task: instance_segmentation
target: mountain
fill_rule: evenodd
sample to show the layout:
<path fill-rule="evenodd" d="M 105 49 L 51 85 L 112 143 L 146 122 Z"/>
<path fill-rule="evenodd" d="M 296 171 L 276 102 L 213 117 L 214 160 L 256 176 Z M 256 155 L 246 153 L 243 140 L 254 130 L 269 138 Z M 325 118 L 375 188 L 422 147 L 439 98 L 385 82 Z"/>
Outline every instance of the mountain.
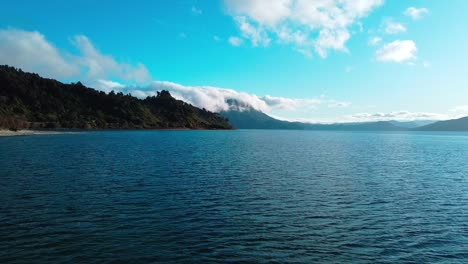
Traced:
<path fill-rule="evenodd" d="M 423 126 L 431 124 L 436 122 L 438 121 L 428 120 L 424 120 L 406 121 L 398 121 L 392 120 L 394 121 L 389 121 L 389 122 L 398 127 L 412 129 Z"/>
<path fill-rule="evenodd" d="M 289 122 L 280 120 L 273 118 L 262 112 L 250 108 L 243 111 L 232 110 L 219 113 L 230 121 L 229 122 L 236 128 L 241 129 L 300 129 L 304 129 L 302 123 L 294 122 Z"/>
<path fill-rule="evenodd" d="M 421 131 L 468 131 L 468 117 L 463 117 L 463 118 L 451 120 L 441 121 L 435 122 L 435 123 L 424 126 L 417 128 L 416 129 L 416 130 Z"/>
<path fill-rule="evenodd" d="M 108 94 L 86 87 L 80 83 L 66 84 L 50 79 L 43 78 L 36 74 L 23 72 L 22 70 L 7 66 L 0 66 L 0 128 L 17 129 L 55 129 L 59 128 L 78 129 L 233 129 L 226 119 L 215 113 L 200 109 L 184 102 L 173 98 L 168 91 L 161 91 L 155 96 L 142 100 L 132 96 L 112 92 Z"/>
<path fill-rule="evenodd" d="M 312 130 L 325 130 L 346 131 L 403 131 L 408 129 L 393 125 L 390 121 L 379 121 L 377 122 L 353 123 L 348 123 L 326 124 L 304 124 L 305 129 Z"/>
<path fill-rule="evenodd" d="M 328 124 L 316 124 L 284 121 L 273 118 L 264 113 L 248 107 L 245 111 L 232 110 L 219 113 L 228 119 L 233 126 L 240 129 L 280 129 L 303 130 L 336 130 L 340 131 L 363 130 L 361 131 L 370 130 L 391 131 L 406 130 L 406 128 L 395 125 L 388 121 L 361 123 Z"/>
<path fill-rule="evenodd" d="M 468 117 L 453 120 L 441 121 L 422 120 L 412 121 L 380 121 L 374 122 L 352 123 L 318 124 L 284 121 L 276 119 L 262 112 L 249 108 L 244 107 L 239 109 L 247 109 L 242 111 L 237 109 L 219 113 L 224 117 L 228 118 L 233 126 L 240 129 L 280 129 L 303 130 L 318 130 L 341 131 L 468 131 Z"/>

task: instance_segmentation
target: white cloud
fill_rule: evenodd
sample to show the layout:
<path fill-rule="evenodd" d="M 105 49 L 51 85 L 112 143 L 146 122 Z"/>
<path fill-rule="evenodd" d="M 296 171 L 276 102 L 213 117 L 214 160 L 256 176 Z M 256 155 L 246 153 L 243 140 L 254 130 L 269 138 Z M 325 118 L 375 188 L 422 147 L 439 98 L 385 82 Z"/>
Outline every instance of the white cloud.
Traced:
<path fill-rule="evenodd" d="M 133 65 L 128 63 L 116 61 L 112 56 L 103 54 L 95 48 L 91 41 L 85 36 L 79 35 L 72 38 L 72 43 L 77 50 L 77 54 L 71 54 L 60 50 L 45 38 L 41 33 L 34 31 L 33 32 L 13 29 L 4 29 L 0 31 L 0 62 L 21 68 L 26 71 L 36 72 L 47 77 L 62 79 L 80 79 L 87 83 L 93 83 L 101 79 L 105 80 L 116 79 L 132 83 L 144 83 L 150 81 L 151 77 L 146 67 L 142 64 Z"/>
<path fill-rule="evenodd" d="M 175 83 L 163 81 L 156 81 L 144 90 L 152 91 L 168 90 L 176 98 L 187 102 L 201 108 L 204 108 L 210 111 L 217 112 L 230 110 L 231 106 L 228 100 L 234 100 L 239 104 L 236 106 L 232 106 L 240 109 L 241 110 L 251 107 L 258 110 L 266 111 L 270 108 L 266 103 L 257 96 L 246 93 L 239 92 L 229 89 L 225 89 L 207 86 L 195 87 L 189 86 L 185 86 Z"/>
<path fill-rule="evenodd" d="M 349 50 L 345 47 L 345 43 L 350 39 L 350 33 L 346 30 L 334 30 L 324 29 L 321 30 L 317 39 L 315 43 L 315 48 L 317 53 L 323 58 L 327 57 L 327 51 L 330 49 L 345 51 Z"/>
<path fill-rule="evenodd" d="M 407 30 L 406 28 L 402 23 L 394 21 L 393 19 L 386 19 L 383 23 L 382 28 L 383 26 L 383 31 L 388 34 L 396 34 L 406 32 Z"/>
<path fill-rule="evenodd" d="M 383 4 L 383 0 L 321 0 L 317 1 L 303 0 L 223 0 L 229 13 L 233 16 L 239 27 L 243 37 L 251 40 L 254 46 L 261 44 L 265 46 L 269 44 L 271 40 L 276 39 L 279 43 L 293 45 L 296 50 L 310 57 L 312 49 L 323 57 L 327 56 L 329 50 L 347 51 L 346 42 L 352 37 L 349 28 L 354 25 L 363 26 L 359 20 L 371 13 L 374 9 Z"/>
<path fill-rule="evenodd" d="M 305 99 L 291 98 L 279 97 L 275 97 L 267 95 L 265 96 L 260 97 L 260 99 L 266 102 L 268 106 L 269 106 L 274 109 L 279 109 L 283 110 L 294 111 L 300 109 L 314 109 L 319 106 L 322 102 L 324 100 L 315 98 Z"/>
<path fill-rule="evenodd" d="M 463 106 L 458 106 L 450 110 L 453 112 L 461 113 L 466 114 L 468 114 L 468 105 L 461 105 Z"/>
<path fill-rule="evenodd" d="M 63 54 L 60 50 L 47 40 L 44 35 L 36 31 L 31 32 L 27 31 L 12 29 L 2 29 L 0 32 L 0 63 L 6 64 L 21 68 L 27 71 L 37 72 L 47 77 L 62 78 L 70 78 L 80 75 L 80 67 L 76 63 L 70 62 L 76 59 L 69 55 Z"/>
<path fill-rule="evenodd" d="M 109 92 L 113 90 L 118 90 L 126 88 L 126 86 L 118 82 L 107 80 L 98 80 L 97 83 L 93 84 L 93 88 L 95 88 L 105 92 Z"/>
<path fill-rule="evenodd" d="M 155 92 L 148 91 L 136 90 L 132 90 L 128 92 L 126 93 L 128 93 L 135 97 L 143 99 L 149 96 L 155 96 L 158 94 Z"/>
<path fill-rule="evenodd" d="M 420 121 L 425 121 L 434 120 L 432 121 L 455 119 L 465 116 L 460 114 L 454 115 L 442 114 L 438 113 L 422 112 L 396 111 L 395 112 L 383 113 L 384 112 L 376 113 L 360 113 L 338 117 L 332 117 L 334 118 L 326 117 L 301 117 L 297 118 L 293 117 L 288 117 L 286 118 L 281 116 L 270 114 L 269 115 L 277 119 L 293 122 L 313 123 L 320 124 L 352 123 L 370 122 L 387 121 L 399 121 L 403 122 Z"/>
<path fill-rule="evenodd" d="M 306 48 L 295 48 L 295 52 L 296 51 L 300 53 L 306 57 L 308 58 L 312 58 L 313 56 L 313 54 L 311 50 Z"/>
<path fill-rule="evenodd" d="M 206 109 L 215 112 L 225 111 L 234 109 L 237 110 L 243 110 L 251 108 L 264 112 L 269 112 L 273 110 L 278 109 L 293 111 L 300 108 L 314 108 L 321 104 L 321 100 L 313 98 L 309 99 L 301 99 L 280 97 L 268 96 L 260 96 L 243 92 L 239 92 L 229 89 L 206 86 L 185 86 L 170 82 L 156 81 L 144 90 L 149 91 L 155 91 L 166 90 L 170 91 L 173 96 L 179 99 L 190 103 L 198 107 Z"/>
<path fill-rule="evenodd" d="M 351 103 L 349 102 L 342 102 L 334 100 L 329 100 L 328 105 L 329 108 L 345 108 L 351 106 Z"/>
<path fill-rule="evenodd" d="M 382 41 L 382 38 L 380 37 L 373 37 L 371 38 L 370 38 L 368 42 L 370 46 L 375 46 L 379 45 Z"/>
<path fill-rule="evenodd" d="M 397 40 L 385 45 L 381 49 L 377 50 L 376 54 L 376 58 L 378 61 L 389 62 L 395 62 L 400 63 L 412 60 L 416 58 L 417 48 L 415 42 L 411 40 Z"/>
<path fill-rule="evenodd" d="M 229 43 L 233 46 L 237 47 L 242 45 L 243 44 L 243 40 L 241 38 L 237 37 L 231 36 L 228 40 Z"/>
<path fill-rule="evenodd" d="M 213 112 L 218 112 L 232 110 L 236 110 L 243 111 L 249 109 L 253 109 L 271 114 L 272 112 L 279 111 L 291 112 L 300 111 L 305 112 L 318 109 L 319 107 L 334 108 L 342 108 L 350 106 L 351 103 L 334 100 L 323 97 L 315 98 L 292 98 L 272 96 L 268 95 L 260 96 L 244 92 L 239 92 L 234 90 L 209 86 L 186 86 L 172 82 L 162 81 L 153 81 L 150 85 L 142 87 L 126 87 L 122 88 L 120 85 L 113 83 L 108 84 L 118 86 L 118 90 L 124 93 L 129 93 L 140 98 L 156 95 L 157 91 L 166 90 L 170 92 L 175 98 L 182 100 L 200 108 L 204 108 Z M 105 87 L 105 91 L 109 91 L 109 87 Z"/>
<path fill-rule="evenodd" d="M 421 112 L 398 111 L 394 112 L 386 113 L 379 112 L 381 113 L 360 113 L 345 117 L 346 119 L 352 122 L 358 122 L 379 121 L 389 121 L 393 120 L 400 121 L 404 121 L 427 120 L 444 120 L 452 118 L 448 115 L 444 114 Z"/>
<path fill-rule="evenodd" d="M 203 13 L 202 10 L 194 6 L 192 6 L 191 10 L 192 14 L 197 15 L 201 15 Z"/>
<path fill-rule="evenodd" d="M 87 79 L 95 80 L 98 79 L 112 79 L 116 78 L 131 82 L 142 83 L 150 81 L 150 75 L 146 67 L 142 64 L 133 65 L 126 63 L 118 62 L 110 55 L 105 55 L 99 52 L 87 37 L 82 35 L 74 36 L 73 43 L 79 50 L 82 55 L 76 58 L 76 62 L 86 70 Z"/>
<path fill-rule="evenodd" d="M 362 32 L 360 33 L 364 32 L 364 27 L 362 22 L 357 22 L 356 25 L 358 26 L 359 30 L 359 32 Z"/>
<path fill-rule="evenodd" d="M 245 17 L 238 17 L 236 20 L 244 38 L 250 39 L 252 43 L 253 46 L 257 46 L 261 45 L 264 46 L 268 46 L 270 42 L 270 39 L 266 33 L 262 28 L 256 27 L 249 23 Z"/>
<path fill-rule="evenodd" d="M 247 16 L 253 20 L 272 27 L 276 25 L 283 20 L 287 19 L 291 13 L 291 0 L 225 0 L 225 4 L 231 13 L 236 14 L 242 14 Z"/>
<path fill-rule="evenodd" d="M 404 15 L 411 17 L 413 20 L 417 20 L 422 19 L 425 15 L 429 14 L 429 10 L 426 8 L 421 8 L 409 7 L 404 11 Z"/>
<path fill-rule="evenodd" d="M 282 27 L 278 28 L 277 34 L 278 38 L 281 43 L 285 43 L 287 44 L 294 43 L 300 46 L 302 46 L 306 45 L 308 41 L 308 37 L 305 33 L 300 30 L 293 31 L 288 27 L 283 26 L 285 27 Z"/>

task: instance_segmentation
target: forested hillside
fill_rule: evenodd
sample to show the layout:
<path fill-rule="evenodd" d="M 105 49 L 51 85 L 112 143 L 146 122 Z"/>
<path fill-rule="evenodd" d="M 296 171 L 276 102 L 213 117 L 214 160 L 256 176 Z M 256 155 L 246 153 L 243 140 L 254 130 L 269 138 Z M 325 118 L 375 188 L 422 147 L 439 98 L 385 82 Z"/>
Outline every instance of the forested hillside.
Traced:
<path fill-rule="evenodd" d="M 23 72 L 22 70 L 7 66 L 0 66 L 0 128 L 15 129 L 157 129 L 230 129 L 233 128 L 226 119 L 215 113 L 200 109 L 184 102 L 173 98 L 168 91 L 158 92 L 157 96 L 149 97 L 143 100 L 121 93 L 106 93 L 89 88 L 80 83 L 65 84 L 55 80 L 43 78 L 36 74 Z"/>

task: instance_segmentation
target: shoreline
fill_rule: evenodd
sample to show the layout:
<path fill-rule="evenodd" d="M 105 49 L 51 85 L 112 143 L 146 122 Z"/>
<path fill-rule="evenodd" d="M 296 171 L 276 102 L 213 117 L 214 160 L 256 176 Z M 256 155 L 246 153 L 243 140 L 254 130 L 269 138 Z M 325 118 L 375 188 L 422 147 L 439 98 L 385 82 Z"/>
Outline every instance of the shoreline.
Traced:
<path fill-rule="evenodd" d="M 7 130 L 0 129 L 0 137 L 10 137 L 21 136 L 40 135 L 49 135 L 60 134 L 64 134 L 75 133 L 73 132 L 66 132 L 54 131 L 34 130 L 19 130 L 15 131 Z"/>
<path fill-rule="evenodd" d="M 77 134 L 89 132 L 102 131 L 231 131 L 237 129 L 201 129 L 179 128 L 167 128 L 163 129 L 67 129 L 45 130 L 41 130 L 23 129 L 15 131 L 10 130 L 6 129 L 0 129 L 0 137 L 9 137 L 21 136 L 44 135 L 48 135 L 71 134 Z"/>

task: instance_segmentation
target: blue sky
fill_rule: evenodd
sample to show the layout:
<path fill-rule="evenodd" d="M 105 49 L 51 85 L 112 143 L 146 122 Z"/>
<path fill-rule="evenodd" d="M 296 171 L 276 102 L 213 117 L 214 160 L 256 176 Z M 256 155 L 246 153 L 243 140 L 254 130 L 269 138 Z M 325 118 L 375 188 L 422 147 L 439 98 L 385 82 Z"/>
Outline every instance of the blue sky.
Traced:
<path fill-rule="evenodd" d="M 142 97 L 161 89 L 168 89 L 177 97 L 214 111 L 226 110 L 226 99 L 232 98 L 277 117 L 286 119 L 320 122 L 382 120 L 444 119 L 468 115 L 468 86 L 465 72 L 468 67 L 468 18 L 465 13 L 468 8 L 468 1 L 460 0 L 443 1 L 435 0 L 420 1 L 372 0 L 248 0 L 113 1 L 111 5 L 106 1 L 75 0 L 65 1 L 17 1 L 4 2 L 0 11 L 0 64 L 8 64 L 67 82 L 80 80 L 93 87 L 107 91 L 111 89 L 124 91 Z"/>

